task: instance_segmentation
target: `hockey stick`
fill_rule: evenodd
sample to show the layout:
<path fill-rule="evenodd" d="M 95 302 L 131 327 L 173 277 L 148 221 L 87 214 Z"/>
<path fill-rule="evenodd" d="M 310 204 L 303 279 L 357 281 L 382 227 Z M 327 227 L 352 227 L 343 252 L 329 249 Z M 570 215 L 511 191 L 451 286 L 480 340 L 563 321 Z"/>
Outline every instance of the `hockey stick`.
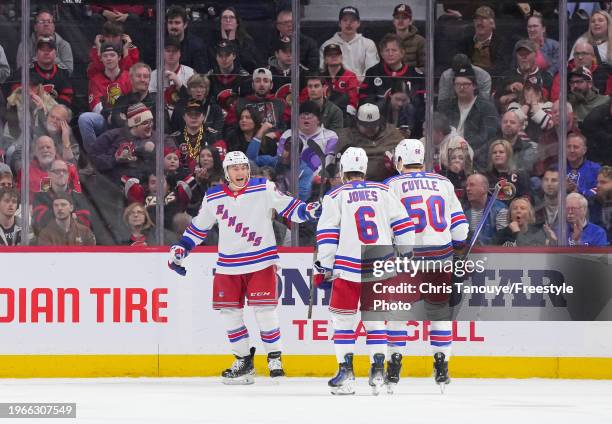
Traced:
<path fill-rule="evenodd" d="M 503 185 L 500 181 L 495 186 L 491 197 L 486 205 L 481 219 L 478 225 L 475 230 L 467 250 L 463 256 L 463 259 L 467 259 L 467 258 L 477 241 L 479 235 L 492 209 L 493 205 L 496 200 Z"/>
<path fill-rule="evenodd" d="M 317 156 L 320 160 L 321 164 L 320 178 L 319 195 L 318 199 L 321 201 L 324 194 L 325 182 L 326 175 L 325 162 L 325 154 L 322 150 L 320 146 L 312 139 L 307 139 L 307 145 Z M 311 273 L 310 280 L 310 287 L 309 300 L 308 313 L 307 318 L 311 320 L 315 293 L 314 276 L 314 268 Z M 315 243 L 313 255 L 313 259 L 312 264 L 316 261 L 317 254 L 316 241 L 316 230 L 315 233 Z"/>

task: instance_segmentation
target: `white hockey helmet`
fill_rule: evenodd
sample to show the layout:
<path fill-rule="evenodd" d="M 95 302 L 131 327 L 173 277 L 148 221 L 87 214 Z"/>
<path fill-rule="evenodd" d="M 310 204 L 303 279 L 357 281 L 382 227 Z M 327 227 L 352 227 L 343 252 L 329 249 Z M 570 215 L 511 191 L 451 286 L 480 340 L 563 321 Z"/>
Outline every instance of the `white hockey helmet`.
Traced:
<path fill-rule="evenodd" d="M 231 165 L 237 165 L 246 164 L 249 170 L 247 181 L 250 176 L 250 163 L 248 158 L 243 152 L 239 151 L 231 151 L 226 154 L 222 164 L 225 176 L 225 179 L 229 182 L 231 182 L 229 178 L 228 169 Z"/>
<path fill-rule="evenodd" d="M 425 156 L 425 149 L 423 143 L 417 139 L 404 139 L 399 142 L 395 149 L 394 156 L 394 164 L 397 170 L 401 172 L 401 167 L 405 165 L 423 165 Z M 401 159 L 401 165 L 399 164 Z"/>
<path fill-rule="evenodd" d="M 355 147 L 348 147 L 342 155 L 340 159 L 340 172 L 341 176 L 348 172 L 359 172 L 365 175 L 367 170 L 368 160 L 367 154 L 364 149 Z"/>

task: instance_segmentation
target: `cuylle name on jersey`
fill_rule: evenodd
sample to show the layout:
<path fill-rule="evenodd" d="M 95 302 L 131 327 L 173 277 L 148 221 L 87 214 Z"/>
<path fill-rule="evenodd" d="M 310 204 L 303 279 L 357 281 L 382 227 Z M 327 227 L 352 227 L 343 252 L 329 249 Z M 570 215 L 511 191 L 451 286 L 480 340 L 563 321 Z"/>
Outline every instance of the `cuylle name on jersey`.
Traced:
<path fill-rule="evenodd" d="M 419 179 L 415 180 L 410 180 L 403 182 L 401 187 L 403 192 L 407 192 L 417 190 L 422 190 L 439 191 L 437 181 L 427 180 L 422 180 Z"/>
<path fill-rule="evenodd" d="M 363 201 L 378 201 L 377 191 L 371 190 L 356 190 L 349 192 L 349 198 L 347 204 Z"/>

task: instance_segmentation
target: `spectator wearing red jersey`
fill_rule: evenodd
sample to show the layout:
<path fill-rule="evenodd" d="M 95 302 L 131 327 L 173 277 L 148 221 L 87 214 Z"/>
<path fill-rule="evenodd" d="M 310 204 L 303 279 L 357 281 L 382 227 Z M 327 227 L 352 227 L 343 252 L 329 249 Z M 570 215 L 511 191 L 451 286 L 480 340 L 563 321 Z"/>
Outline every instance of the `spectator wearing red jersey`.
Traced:
<path fill-rule="evenodd" d="M 324 61 L 324 69 L 322 74 L 328 81 L 329 87 L 328 100 L 335 104 L 345 113 L 352 116 L 356 114 L 359 103 L 359 82 L 355 73 L 344 68 L 342 52 L 340 45 L 333 43 L 327 45 L 323 50 Z"/>
<path fill-rule="evenodd" d="M 273 85 L 273 79 L 271 71 L 265 68 L 258 68 L 253 73 L 252 86 L 253 94 L 243 97 L 239 97 L 235 105 L 226 118 L 226 124 L 232 125 L 236 123 L 237 118 L 245 107 L 252 107 L 262 116 L 262 122 L 269 122 L 274 130 L 279 131 L 283 131 L 289 126 L 291 112 L 290 108 L 285 101 L 279 99 L 272 93 Z"/>
<path fill-rule="evenodd" d="M 52 13 L 46 9 L 42 9 L 37 13 L 33 30 L 30 38 L 31 54 L 35 57 L 38 43 L 41 38 L 52 39 L 57 49 L 57 53 L 54 57 L 54 62 L 62 68 L 67 70 L 68 75 L 72 74 L 74 67 L 73 53 L 70 44 L 58 34 L 55 31 L 55 19 Z M 20 68 L 23 63 L 29 63 L 29 60 L 24 60 L 24 53 L 23 44 L 20 43 L 17 50 L 16 59 L 17 68 Z"/>
<path fill-rule="evenodd" d="M 30 67 L 30 85 L 33 87 L 41 85 L 46 93 L 47 93 L 57 102 L 70 106 L 72 102 L 73 94 L 73 89 L 68 70 L 61 64 L 56 63 L 57 54 L 55 41 L 52 38 L 48 37 L 39 39 L 36 45 L 36 51 L 34 60 Z M 21 86 L 20 82 L 12 87 L 12 93 Z M 19 77 L 14 80 L 19 80 Z"/>
<path fill-rule="evenodd" d="M 36 141 L 34 147 L 34 158 L 30 161 L 29 170 L 29 181 L 30 199 L 33 200 L 35 193 L 43 191 L 48 191 L 50 187 L 50 183 L 49 172 L 53 163 L 57 157 L 55 145 L 53 139 L 47 136 L 41 136 Z M 68 186 L 73 190 L 80 193 L 81 189 L 78 173 L 76 167 L 72 164 L 68 164 Z M 22 169 L 17 172 L 17 188 L 20 189 L 22 182 Z"/>
<path fill-rule="evenodd" d="M 102 73 L 104 70 L 104 65 L 101 60 L 101 48 L 104 43 L 110 43 L 114 45 L 120 45 L 121 49 L 119 61 L 119 69 L 129 71 L 130 67 L 139 61 L 139 50 L 133 43 L 130 36 L 124 32 L 123 27 L 119 22 L 113 21 L 108 21 L 103 25 L 101 34 L 96 35 L 94 42 L 89 54 L 90 62 L 87 69 L 87 74 L 88 78 L 97 73 Z"/>

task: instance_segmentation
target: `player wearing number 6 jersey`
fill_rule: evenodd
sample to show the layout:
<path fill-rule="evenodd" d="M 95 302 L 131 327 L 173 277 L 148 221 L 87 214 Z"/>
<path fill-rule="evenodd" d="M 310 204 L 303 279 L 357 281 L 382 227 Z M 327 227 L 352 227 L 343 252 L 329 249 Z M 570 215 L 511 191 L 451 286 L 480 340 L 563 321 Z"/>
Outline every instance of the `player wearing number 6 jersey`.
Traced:
<path fill-rule="evenodd" d="M 453 251 L 464 247 L 468 231 L 468 223 L 451 182 L 446 178 L 434 173 L 424 172 L 424 147 L 421 141 L 414 139 L 403 139 L 396 148 L 394 158 L 396 168 L 400 174 L 385 181 L 396 195 L 400 198 L 413 222 L 415 230 L 415 246 L 413 259 L 422 259 L 436 261 L 452 260 Z M 425 306 L 428 316 L 431 320 L 430 343 L 434 356 L 435 381 L 442 387 L 450 382 L 448 375 L 448 361 L 450 357 L 452 335 L 448 301 L 450 296 L 445 293 L 424 295 Z M 427 284 L 450 287 L 452 273 L 440 272 L 421 273 L 421 281 Z"/>
<path fill-rule="evenodd" d="M 327 193 L 323 200 L 323 211 L 317 226 L 317 244 L 318 250 L 314 281 L 319 288 L 331 287 L 330 311 L 334 334 L 334 346 L 339 366 L 338 374 L 328 382 L 333 394 L 354 394 L 354 378 L 352 363 L 355 341 L 356 316 L 360 301 L 363 277 L 367 267 L 362 255 L 362 246 L 390 246 L 394 244 L 406 246 L 412 246 L 414 239 L 412 223 L 399 199 L 392 193 L 387 185 L 364 180 L 368 159 L 364 149 L 349 147 L 340 158 L 340 172 L 345 184 Z M 376 395 L 384 382 L 384 365 L 387 348 L 387 330 L 384 321 L 366 321 L 367 341 L 371 360 L 370 383 Z"/>
<path fill-rule="evenodd" d="M 279 192 L 273 183 L 263 178 L 250 178 L 249 160 L 241 151 L 228 152 L 223 162 L 223 166 L 227 183 L 207 191 L 198 214 L 184 233 L 178 245 L 172 246 L 169 267 L 184 276 L 186 271 L 181 262 L 193 248 L 205 239 L 210 228 L 216 223 L 219 229 L 218 261 L 213 283 L 213 309 L 220 309 L 226 328 L 229 341 L 236 359 L 232 367 L 221 373 L 225 384 L 252 384 L 254 375 L 253 358 L 255 347 L 249 349 L 249 333 L 245 325 L 243 315 L 244 298 L 253 309 L 260 331 L 261 339 L 268 355 L 268 364 L 271 378 L 284 375 L 281 363 L 281 336 L 276 308 L 278 295 L 277 289 L 276 266 L 279 260 L 271 219 L 273 210 L 277 211 L 280 216 L 295 222 L 302 222 L 316 219 L 320 213 L 320 205 L 316 203 L 307 204 Z"/>

